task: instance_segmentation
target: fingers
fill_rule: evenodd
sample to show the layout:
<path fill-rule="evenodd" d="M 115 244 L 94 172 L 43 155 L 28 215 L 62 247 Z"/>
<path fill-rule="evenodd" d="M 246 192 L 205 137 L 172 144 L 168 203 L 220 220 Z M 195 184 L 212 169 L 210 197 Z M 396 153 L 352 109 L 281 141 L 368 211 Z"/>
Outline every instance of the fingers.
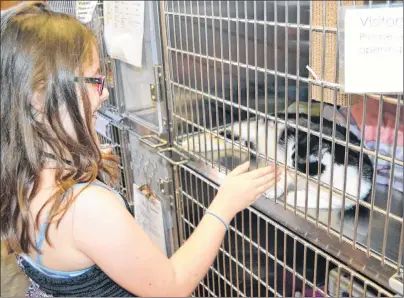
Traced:
<path fill-rule="evenodd" d="M 246 162 L 238 166 L 232 171 L 227 175 L 229 176 L 237 176 L 244 173 L 248 171 L 250 163 L 249 161 Z"/>
<path fill-rule="evenodd" d="M 256 187 L 256 191 L 257 195 L 261 195 L 262 194 L 266 191 L 274 186 L 274 185 L 283 177 L 278 175 L 276 178 L 273 176 L 264 183 L 259 186 Z"/>
<path fill-rule="evenodd" d="M 253 183 L 254 187 L 259 187 L 268 183 L 275 180 L 276 179 L 279 181 L 281 177 L 282 173 L 281 174 L 278 170 L 277 176 L 275 176 L 275 171 L 272 172 L 266 175 L 260 177 L 254 180 L 253 179 L 252 185 Z"/>
<path fill-rule="evenodd" d="M 273 166 L 268 166 L 266 167 L 261 168 L 248 172 L 250 173 L 245 174 L 245 178 L 250 179 L 256 179 L 267 175 L 273 172 L 275 172 L 275 167 Z"/>

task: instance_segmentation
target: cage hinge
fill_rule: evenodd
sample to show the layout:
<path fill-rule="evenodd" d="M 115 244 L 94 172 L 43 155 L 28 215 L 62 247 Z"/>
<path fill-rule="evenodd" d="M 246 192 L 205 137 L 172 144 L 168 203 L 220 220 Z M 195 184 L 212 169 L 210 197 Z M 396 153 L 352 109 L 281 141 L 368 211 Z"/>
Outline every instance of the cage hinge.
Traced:
<path fill-rule="evenodd" d="M 115 87 L 114 76 L 113 67 L 112 63 L 113 63 L 110 57 L 108 56 L 107 55 L 104 59 L 104 63 L 105 67 L 107 84 L 109 87 L 113 88 Z"/>
<path fill-rule="evenodd" d="M 158 101 L 157 98 L 156 89 L 156 85 L 154 84 L 150 84 L 150 96 L 152 101 L 156 102 Z"/>
<path fill-rule="evenodd" d="M 181 201 L 178 199 L 177 202 L 177 211 L 180 216 L 183 215 L 183 211 L 182 204 L 178 203 Z M 179 190 L 177 189 L 175 192 L 175 196 L 176 198 L 180 198 L 181 198 L 181 194 Z"/>
<path fill-rule="evenodd" d="M 163 127 L 168 131 L 172 132 L 172 124 L 167 118 L 163 117 Z"/>
<path fill-rule="evenodd" d="M 160 193 L 164 194 L 165 195 L 169 195 L 173 192 L 171 192 L 172 180 L 170 179 L 164 179 L 160 178 L 158 181 L 158 186 Z"/>
<path fill-rule="evenodd" d="M 164 86 L 164 81 L 163 83 L 164 78 L 164 74 L 163 69 L 161 65 L 154 65 L 154 84 L 150 84 L 150 96 L 152 101 L 157 102 L 161 102 L 162 100 L 162 93 L 161 95 L 162 86 Z"/>

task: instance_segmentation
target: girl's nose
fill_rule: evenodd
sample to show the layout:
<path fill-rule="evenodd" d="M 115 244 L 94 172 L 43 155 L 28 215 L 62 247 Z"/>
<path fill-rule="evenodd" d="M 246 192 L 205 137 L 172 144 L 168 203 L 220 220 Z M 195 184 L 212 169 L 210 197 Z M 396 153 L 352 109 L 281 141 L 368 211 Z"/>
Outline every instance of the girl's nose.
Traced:
<path fill-rule="evenodd" d="M 105 88 L 103 90 L 100 98 L 102 102 L 103 102 L 108 99 L 109 95 L 109 92 L 107 87 L 103 87 Z"/>

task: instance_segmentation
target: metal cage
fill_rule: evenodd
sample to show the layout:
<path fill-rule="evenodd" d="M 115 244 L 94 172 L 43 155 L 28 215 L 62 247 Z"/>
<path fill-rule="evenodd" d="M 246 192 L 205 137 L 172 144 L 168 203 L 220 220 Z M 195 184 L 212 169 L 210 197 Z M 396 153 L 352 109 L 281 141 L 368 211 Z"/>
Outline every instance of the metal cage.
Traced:
<path fill-rule="evenodd" d="M 328 296 L 343 297 L 375 297 L 394 296 L 391 293 L 323 251 L 288 230 L 253 208 L 248 208 L 236 216 L 230 224 L 230 228 L 226 235 L 219 252 L 207 275 L 193 294 L 198 297 L 247 297 L 293 297 L 297 296 L 308 297 Z M 201 219 L 204 213 L 216 194 L 217 186 L 193 170 L 184 166 L 179 169 L 181 199 L 183 212 L 181 218 L 183 233 L 183 242 L 189 237 Z"/>
<path fill-rule="evenodd" d="M 224 173 L 248 159 L 257 167 L 271 163 L 276 164 L 285 177 L 275 188 L 273 200 L 295 215 L 311 223 L 313 228 L 326 231 L 327 236 L 337 239 L 336 251 L 347 244 L 373 260 L 373 278 L 382 280 L 377 272 L 382 267 L 392 275 L 403 271 L 402 257 L 404 234 L 402 189 L 397 185 L 402 181 L 403 158 L 398 147 L 398 135 L 403 103 L 402 96 L 384 95 L 347 96 L 339 92 L 338 75 L 338 8 L 342 5 L 372 5 L 372 1 L 191 1 L 165 1 L 162 10 L 166 43 L 166 57 L 167 79 L 172 108 L 173 144 L 193 159 Z M 329 143 L 330 157 L 342 152 L 342 176 L 333 177 L 334 169 L 340 166 L 331 161 L 331 176 L 327 183 L 318 175 L 309 174 L 310 142 L 316 142 L 320 148 Z M 277 139 L 269 139 L 268 124 L 274 122 L 275 136 L 282 132 L 282 139 L 293 138 L 297 144 L 299 135 L 307 135 L 303 146 L 305 171 L 290 162 L 287 153 L 292 148 L 286 148 L 284 154 L 277 153 L 277 147 L 273 158 L 268 152 Z M 361 101 L 363 106 L 361 116 L 366 119 L 372 101 L 379 110 L 376 141 L 371 143 L 365 141 L 365 121 L 360 125 L 351 120 L 352 110 Z M 386 104 L 393 112 L 393 141 L 388 151 L 381 141 L 381 132 Z M 362 200 L 358 198 L 365 187 L 363 169 L 370 160 L 373 171 L 370 181 L 370 194 Z M 359 174 L 349 176 L 352 155 L 358 157 Z M 308 207 L 309 193 L 316 194 L 317 207 Z M 318 161 L 315 171 L 321 172 L 321 163 Z M 343 206 L 349 202 L 353 209 L 346 210 Z M 319 201 L 327 201 L 326 206 L 320 208 Z M 317 158 L 321 161 L 323 153 L 320 149 Z M 337 125 L 345 129 L 338 135 Z M 339 200 L 341 207 L 332 207 Z M 184 219 L 189 227 L 193 224 Z"/>
<path fill-rule="evenodd" d="M 100 140 L 114 145 L 115 152 L 122 157 L 121 169 L 123 177 L 118 190 L 128 198 L 132 191 L 133 175 L 137 183 L 150 183 L 161 196 L 167 209 L 175 208 L 179 231 L 174 231 L 176 224 L 170 223 L 166 240 L 170 255 L 175 251 L 177 239 L 180 244 L 190 236 L 217 191 L 217 175 L 226 173 L 245 160 L 251 160 L 253 167 L 259 167 L 271 163 L 276 165 L 286 178 L 275 189 L 273 198 L 261 200 L 236 216 L 207 275 L 194 292 L 195 296 L 392 296 L 398 291 L 388 283 L 394 273 L 400 274 L 402 286 L 404 229 L 402 189 L 398 186 L 402 180 L 403 158 L 399 148 L 399 127 L 403 117 L 402 96 L 367 94 L 363 96 L 345 95 L 340 92 L 338 62 L 338 8 L 343 5 L 369 5 L 396 1 L 357 1 L 166 1 L 149 6 L 149 18 L 155 21 L 151 49 L 160 49 L 158 37 L 162 37 L 164 61 L 149 58 L 150 64 L 164 63 L 164 75 L 162 65 L 157 65 L 159 81 L 154 83 L 161 88 L 161 94 L 167 101 L 167 117 L 164 121 L 164 132 L 159 128 L 159 137 L 167 139 L 169 147 L 159 152 L 160 157 L 172 149 L 180 153 L 182 160 L 174 163 L 170 156 L 162 166 L 172 163 L 174 176 L 173 189 L 169 194 L 162 192 L 157 166 L 162 161 L 154 155 L 146 154 L 143 147 L 138 146 L 145 137 L 132 132 L 133 126 L 145 124 L 132 119 L 125 128 L 111 122 L 109 137 L 100 134 Z M 102 1 L 98 2 L 92 21 L 87 25 L 96 33 L 101 49 L 100 57 L 103 70 L 107 75 L 111 98 L 105 105 L 106 109 L 126 118 L 125 104 L 132 100 L 124 91 L 122 74 L 117 74 L 114 60 L 107 57 L 103 40 Z M 313 141 L 319 145 L 328 143 L 333 157 L 338 149 L 343 155 L 342 174 L 325 182 L 309 173 L 310 154 L 308 149 Z M 277 141 L 269 138 L 267 126 L 274 122 L 275 136 L 281 131 L 285 141 L 292 136 L 296 142 L 302 134 L 307 136 L 303 148 L 307 170 L 303 171 L 287 160 L 288 147 L 283 155 L 275 152 L 273 158 L 268 152 Z M 370 159 L 373 168 L 370 194 L 363 200 L 359 199 L 363 186 L 361 173 L 348 181 L 350 157 L 359 156 L 359 174 Z M 366 119 L 373 103 L 378 111 L 375 142 L 365 142 L 366 120 L 359 124 L 351 120 L 353 111 L 360 103 L 362 119 Z M 394 115 L 393 141 L 389 150 L 383 142 L 383 112 L 389 108 Z M 75 15 L 75 1 L 47 1 L 53 9 Z M 351 202 L 352 209 L 332 208 L 332 201 Z M 316 194 L 317 207 L 307 207 L 309 191 Z M 306 198 L 298 207 L 298 186 Z M 345 128 L 343 135 L 336 133 L 336 126 Z M 326 208 L 320 208 L 318 202 L 326 200 Z M 331 172 L 339 165 L 331 162 Z M 334 180 L 340 180 L 340 187 L 334 186 Z M 317 172 L 321 172 L 321 163 L 317 164 Z M 318 161 L 323 158 L 319 150 Z"/>

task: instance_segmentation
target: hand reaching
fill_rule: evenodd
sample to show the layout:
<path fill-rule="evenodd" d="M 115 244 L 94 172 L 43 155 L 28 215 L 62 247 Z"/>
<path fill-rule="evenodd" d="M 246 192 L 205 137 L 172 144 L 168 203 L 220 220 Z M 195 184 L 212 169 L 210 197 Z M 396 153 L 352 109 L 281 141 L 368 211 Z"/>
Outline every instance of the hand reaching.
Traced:
<path fill-rule="evenodd" d="M 226 177 L 209 209 L 219 215 L 218 213 L 229 221 L 237 213 L 243 210 L 252 204 L 266 191 L 274 185 L 277 179 L 280 179 L 280 171 L 278 171 L 278 177 L 275 176 L 275 166 L 269 166 L 249 171 L 249 162 L 247 162 L 237 167 L 231 172 Z"/>

